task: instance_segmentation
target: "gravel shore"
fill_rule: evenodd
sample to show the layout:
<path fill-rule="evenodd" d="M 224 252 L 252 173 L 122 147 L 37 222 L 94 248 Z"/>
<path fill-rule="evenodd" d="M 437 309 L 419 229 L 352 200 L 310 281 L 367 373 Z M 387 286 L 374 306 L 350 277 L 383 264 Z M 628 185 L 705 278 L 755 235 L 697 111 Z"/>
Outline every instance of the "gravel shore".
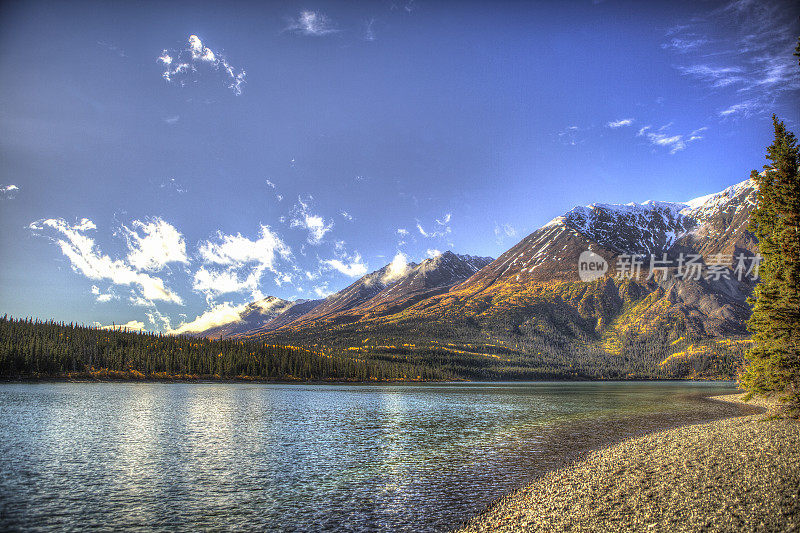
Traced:
<path fill-rule="evenodd" d="M 770 419 L 763 413 L 676 428 L 631 439 L 589 454 L 572 465 L 546 474 L 526 487 L 501 499 L 462 528 L 463 532 L 519 531 L 800 531 L 800 423 L 790 420 Z M 720 401 L 739 402 L 742 394 L 715 397 Z M 748 404 L 770 409 L 770 402 L 754 399 Z"/>

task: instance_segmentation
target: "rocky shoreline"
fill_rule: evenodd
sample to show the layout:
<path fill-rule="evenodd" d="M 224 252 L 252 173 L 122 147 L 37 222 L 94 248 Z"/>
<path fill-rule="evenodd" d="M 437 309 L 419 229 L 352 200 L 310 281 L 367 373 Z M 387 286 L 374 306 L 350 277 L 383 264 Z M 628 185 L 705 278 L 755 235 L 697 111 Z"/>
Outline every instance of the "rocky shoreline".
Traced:
<path fill-rule="evenodd" d="M 772 419 L 761 413 L 676 428 L 634 438 L 588 454 L 572 465 L 547 473 L 529 485 L 497 501 L 460 530 L 464 532 L 521 531 L 800 531 L 800 423 L 792 420 Z M 747 403 L 768 411 L 773 404 L 766 400 L 755 399 Z M 742 394 L 714 397 L 719 401 L 742 403 Z"/>

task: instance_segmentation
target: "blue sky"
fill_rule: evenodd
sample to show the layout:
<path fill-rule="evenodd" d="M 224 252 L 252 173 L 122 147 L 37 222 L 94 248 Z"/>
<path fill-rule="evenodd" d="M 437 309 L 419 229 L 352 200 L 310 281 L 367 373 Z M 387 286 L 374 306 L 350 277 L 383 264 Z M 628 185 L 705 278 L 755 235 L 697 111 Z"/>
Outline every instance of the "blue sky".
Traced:
<path fill-rule="evenodd" d="M 200 316 L 205 325 L 224 319 L 245 303 L 270 294 L 288 299 L 321 297 L 390 262 L 417 261 L 442 250 L 496 257 L 545 222 L 577 205 L 649 200 L 681 201 L 723 189 L 763 166 L 773 111 L 798 131 L 800 78 L 792 50 L 800 28 L 798 7 L 791 2 L 462 2 L 394 1 L 388 2 L 3 3 L 0 14 L 0 313 L 88 323 L 132 323 L 160 331 L 177 331 Z"/>

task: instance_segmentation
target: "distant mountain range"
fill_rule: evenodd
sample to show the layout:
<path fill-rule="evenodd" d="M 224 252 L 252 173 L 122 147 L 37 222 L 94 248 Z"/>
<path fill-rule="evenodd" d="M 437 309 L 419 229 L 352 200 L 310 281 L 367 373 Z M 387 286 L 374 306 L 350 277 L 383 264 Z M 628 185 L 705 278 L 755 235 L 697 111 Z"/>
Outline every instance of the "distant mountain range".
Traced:
<path fill-rule="evenodd" d="M 734 375 L 748 342 L 745 323 L 750 311 L 746 300 L 754 286 L 752 267 L 758 244 L 746 228 L 757 193 L 749 179 L 720 192 L 683 203 L 649 201 L 641 204 L 594 204 L 573 209 L 536 230 L 495 260 L 447 252 L 416 264 L 385 266 L 325 299 L 289 301 L 269 297 L 249 305 L 235 321 L 196 334 L 216 338 L 255 338 L 308 346 L 367 359 L 402 360 L 443 367 L 457 375 L 479 378 L 570 376 L 577 377 L 703 377 Z M 579 260 L 586 250 L 607 263 L 607 273 L 591 282 L 580 281 Z M 642 268 L 628 276 L 621 276 L 617 265 L 630 265 L 633 260 Z M 696 270 L 684 268 L 690 262 Z"/>

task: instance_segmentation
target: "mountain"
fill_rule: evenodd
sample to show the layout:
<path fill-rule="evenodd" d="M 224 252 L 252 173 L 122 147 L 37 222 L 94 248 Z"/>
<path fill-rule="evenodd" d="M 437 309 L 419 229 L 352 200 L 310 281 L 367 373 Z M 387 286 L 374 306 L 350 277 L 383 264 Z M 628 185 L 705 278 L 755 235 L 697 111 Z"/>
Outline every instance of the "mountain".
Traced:
<path fill-rule="evenodd" d="M 530 234 L 495 260 L 446 253 L 417 264 L 390 264 L 324 300 L 275 307 L 276 316 L 258 311 L 225 330 L 225 335 L 307 345 L 360 358 L 411 362 L 441 366 L 457 375 L 485 379 L 576 376 L 591 377 L 672 377 L 733 375 L 748 341 L 744 324 L 750 312 L 746 301 L 755 281 L 734 276 L 734 256 L 741 254 L 750 262 L 758 245 L 746 228 L 757 190 L 749 179 L 720 192 L 682 203 L 650 201 L 639 204 L 594 204 L 573 209 Z M 605 260 L 608 272 L 591 282 L 581 281 L 577 264 L 586 250 Z M 716 272 L 723 275 L 694 277 L 678 268 L 679 262 L 692 255 L 703 272 Z M 642 269 L 630 276 L 620 276 L 619 267 L 639 255 Z M 666 259 L 669 266 L 651 270 L 650 265 Z M 715 266 L 724 258 L 725 267 Z"/>
<path fill-rule="evenodd" d="M 753 254 L 757 251 L 757 240 L 747 229 L 751 210 L 755 207 L 756 199 L 755 183 L 749 179 L 717 193 L 698 198 L 687 202 L 687 207 L 681 211 L 681 215 L 694 221 L 696 225 L 692 230 L 682 235 L 676 244 L 676 248 L 683 248 L 696 251 L 706 258 L 719 254 L 736 255 L 740 253 Z"/>
<path fill-rule="evenodd" d="M 311 312 L 292 324 L 292 328 L 301 328 L 313 324 L 332 322 L 337 323 L 352 322 L 368 317 L 378 317 L 398 312 L 426 298 L 446 292 L 456 284 L 467 279 L 491 262 L 492 258 L 456 254 L 449 251 L 427 259 L 418 264 L 398 265 L 393 263 L 377 271 L 367 275 L 343 290 L 331 296 Z"/>
<path fill-rule="evenodd" d="M 423 299 L 446 291 L 454 285 L 464 280 L 491 262 L 492 258 L 459 255 L 448 251 L 420 262 L 407 264 L 398 260 L 361 278 L 346 288 L 324 299 L 288 301 L 271 296 L 247 305 L 235 320 L 196 334 L 211 338 L 226 338 L 240 336 L 258 336 L 283 328 L 298 330 L 308 327 L 326 324 L 338 324 L 356 321 L 365 316 L 381 316 L 401 310 Z"/>
<path fill-rule="evenodd" d="M 228 338 L 242 332 L 256 330 L 280 317 L 289 317 L 299 309 L 308 309 L 319 303 L 319 300 L 304 300 L 290 301 L 270 296 L 249 304 L 239 314 L 238 319 L 195 334 L 194 335 L 215 339 Z"/>

